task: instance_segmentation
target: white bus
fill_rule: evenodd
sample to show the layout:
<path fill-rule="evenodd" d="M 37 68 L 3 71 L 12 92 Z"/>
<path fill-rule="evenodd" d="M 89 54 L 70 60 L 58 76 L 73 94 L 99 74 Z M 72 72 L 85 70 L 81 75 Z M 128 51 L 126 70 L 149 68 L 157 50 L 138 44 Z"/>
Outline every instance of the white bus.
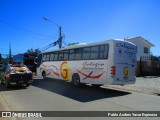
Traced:
<path fill-rule="evenodd" d="M 101 85 L 108 84 L 117 85 L 134 84 L 136 80 L 135 74 L 136 64 L 136 46 L 132 43 L 126 41 L 114 40 L 109 40 L 101 42 L 83 45 L 77 45 L 64 48 L 57 50 L 50 51 L 44 52 L 42 54 L 42 62 L 37 69 L 37 75 L 39 76 L 43 76 L 44 80 L 46 77 L 49 78 L 64 80 L 72 82 L 76 87 L 78 87 L 83 84 L 88 84 L 100 86 Z"/>

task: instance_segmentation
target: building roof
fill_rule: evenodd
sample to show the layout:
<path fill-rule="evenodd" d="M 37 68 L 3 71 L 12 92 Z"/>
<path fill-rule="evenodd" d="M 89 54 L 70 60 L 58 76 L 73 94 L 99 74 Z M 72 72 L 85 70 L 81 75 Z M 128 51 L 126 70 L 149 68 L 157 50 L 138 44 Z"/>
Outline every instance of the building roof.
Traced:
<path fill-rule="evenodd" d="M 152 43 L 145 39 L 140 36 L 132 38 L 125 38 L 125 40 L 129 40 L 130 41 L 135 40 L 135 39 L 140 41 L 144 43 L 149 45 L 150 46 L 154 46 Z"/>

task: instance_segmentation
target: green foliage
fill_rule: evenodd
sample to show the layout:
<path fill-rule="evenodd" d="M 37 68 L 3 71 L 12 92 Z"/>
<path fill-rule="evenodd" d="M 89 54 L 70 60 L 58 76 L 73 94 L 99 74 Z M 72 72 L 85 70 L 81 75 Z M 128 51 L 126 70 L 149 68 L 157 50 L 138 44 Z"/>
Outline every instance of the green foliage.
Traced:
<path fill-rule="evenodd" d="M 37 55 L 38 55 L 39 51 L 40 53 L 39 49 L 35 49 L 31 48 L 32 49 L 28 49 L 26 53 L 28 54 Z"/>
<path fill-rule="evenodd" d="M 80 43 L 76 42 L 75 43 L 71 43 L 67 45 L 69 46 L 76 45 Z"/>
<path fill-rule="evenodd" d="M 151 55 L 151 61 L 159 61 L 158 57 L 153 55 Z"/>

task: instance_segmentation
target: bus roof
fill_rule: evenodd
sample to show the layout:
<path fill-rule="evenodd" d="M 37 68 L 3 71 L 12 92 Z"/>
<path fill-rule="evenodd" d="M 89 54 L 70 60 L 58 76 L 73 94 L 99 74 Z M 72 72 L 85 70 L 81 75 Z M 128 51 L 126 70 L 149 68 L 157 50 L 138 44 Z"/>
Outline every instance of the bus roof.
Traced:
<path fill-rule="evenodd" d="M 100 42 L 93 43 L 83 44 L 79 44 L 71 46 L 67 46 L 64 48 L 53 50 L 45 51 L 41 53 L 47 53 L 57 51 L 61 51 L 70 49 L 79 48 L 87 47 L 96 45 L 100 45 L 111 42 L 112 41 L 118 41 L 130 43 L 130 44 L 134 45 L 136 45 L 128 41 L 124 41 L 123 39 L 109 39 L 111 40 L 107 40 Z"/>

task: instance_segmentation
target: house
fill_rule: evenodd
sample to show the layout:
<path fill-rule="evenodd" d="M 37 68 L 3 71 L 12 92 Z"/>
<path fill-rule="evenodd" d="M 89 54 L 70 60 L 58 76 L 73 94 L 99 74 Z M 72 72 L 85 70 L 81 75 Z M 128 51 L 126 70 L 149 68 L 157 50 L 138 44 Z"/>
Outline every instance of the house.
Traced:
<path fill-rule="evenodd" d="M 140 61 L 140 57 L 143 56 L 150 56 L 151 54 L 151 49 L 150 51 L 151 47 L 155 46 L 154 45 L 145 39 L 139 36 L 139 37 L 130 38 L 126 38 L 123 40 L 128 41 L 134 43 L 137 47 L 137 61 Z"/>

